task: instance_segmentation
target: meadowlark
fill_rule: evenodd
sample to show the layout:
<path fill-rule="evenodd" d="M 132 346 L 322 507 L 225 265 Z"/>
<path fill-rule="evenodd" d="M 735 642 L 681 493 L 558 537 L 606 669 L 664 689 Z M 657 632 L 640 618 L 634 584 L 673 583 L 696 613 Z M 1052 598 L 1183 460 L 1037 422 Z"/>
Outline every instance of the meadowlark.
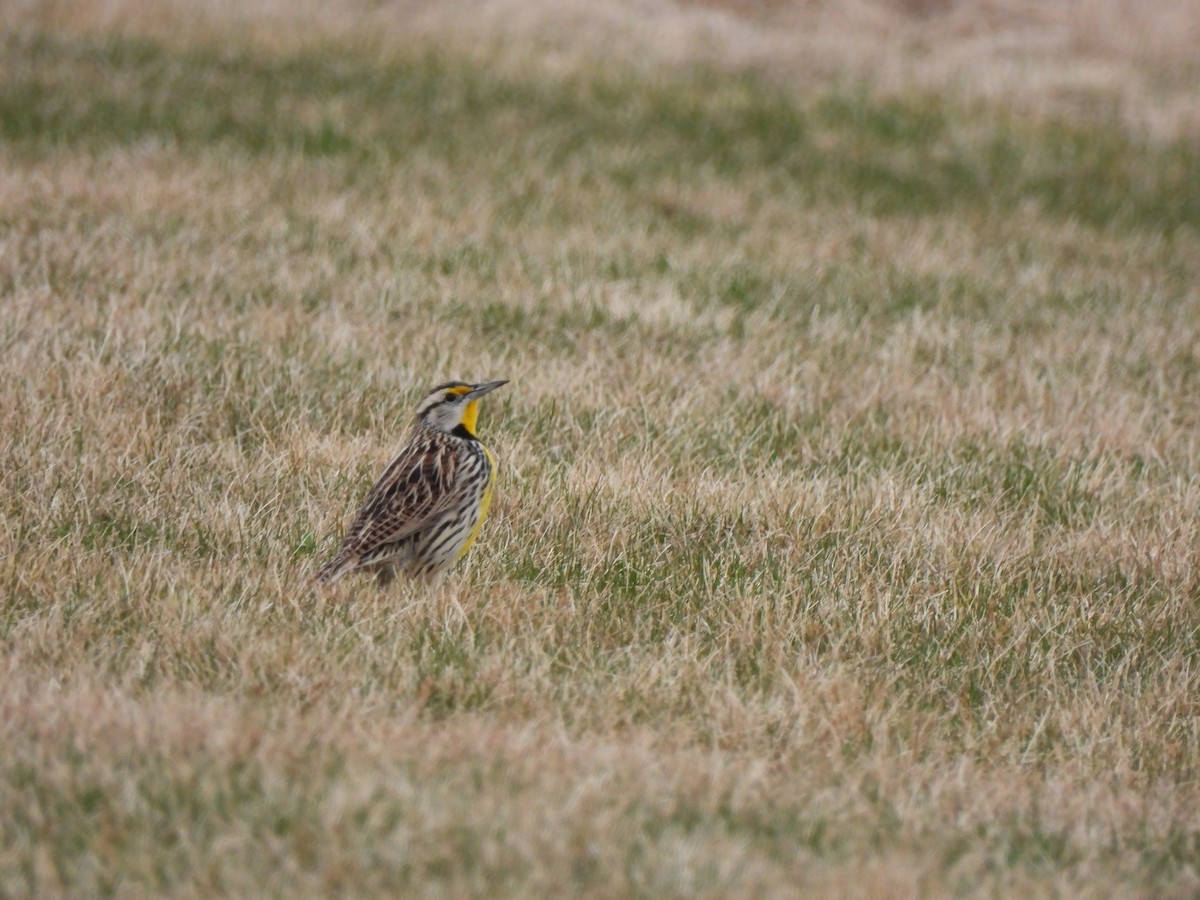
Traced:
<path fill-rule="evenodd" d="M 391 462 L 368 493 L 361 509 L 347 530 L 340 552 L 317 573 L 316 581 L 329 584 L 353 569 L 372 568 L 382 582 L 390 581 L 398 570 L 419 578 L 440 575 L 465 554 L 475 540 L 489 508 L 496 465 L 493 456 L 475 434 L 480 397 L 509 382 L 502 380 L 478 384 L 453 381 L 434 387 L 419 404 L 407 444 Z"/>

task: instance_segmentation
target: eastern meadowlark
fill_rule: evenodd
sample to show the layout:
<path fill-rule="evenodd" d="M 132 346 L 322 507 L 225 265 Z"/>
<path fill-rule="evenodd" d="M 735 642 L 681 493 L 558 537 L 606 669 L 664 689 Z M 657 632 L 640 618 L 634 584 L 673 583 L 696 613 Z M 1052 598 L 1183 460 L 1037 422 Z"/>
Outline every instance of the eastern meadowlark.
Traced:
<path fill-rule="evenodd" d="M 357 568 L 373 568 L 383 583 L 390 580 L 398 570 L 416 577 L 440 575 L 467 552 L 477 536 L 490 505 L 496 463 L 492 455 L 475 434 L 480 397 L 509 382 L 502 380 L 478 384 L 453 381 L 438 386 L 428 393 L 418 407 L 408 442 L 369 491 L 360 510 L 347 531 L 340 552 L 319 571 L 315 579 L 326 584 Z"/>

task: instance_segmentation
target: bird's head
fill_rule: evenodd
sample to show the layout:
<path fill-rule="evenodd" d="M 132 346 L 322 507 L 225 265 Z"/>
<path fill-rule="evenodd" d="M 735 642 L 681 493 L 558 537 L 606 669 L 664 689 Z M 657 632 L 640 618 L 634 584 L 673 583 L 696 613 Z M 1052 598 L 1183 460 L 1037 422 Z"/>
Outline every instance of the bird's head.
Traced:
<path fill-rule="evenodd" d="M 479 384 L 473 384 L 455 381 L 442 384 L 431 390 L 422 401 L 417 410 L 417 421 L 423 426 L 439 431 L 469 438 L 474 438 L 478 412 L 478 398 L 508 383 L 505 379 Z"/>

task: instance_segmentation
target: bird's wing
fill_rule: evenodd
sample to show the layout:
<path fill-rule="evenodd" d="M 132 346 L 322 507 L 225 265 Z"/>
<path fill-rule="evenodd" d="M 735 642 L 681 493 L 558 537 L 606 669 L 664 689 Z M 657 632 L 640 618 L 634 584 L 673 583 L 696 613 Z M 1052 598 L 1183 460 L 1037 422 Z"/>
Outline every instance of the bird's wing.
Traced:
<path fill-rule="evenodd" d="M 378 547 L 399 541 L 424 527 L 453 504 L 457 492 L 451 487 L 458 464 L 457 454 L 450 452 L 438 452 L 439 448 L 420 442 L 405 448 L 390 464 L 368 494 L 360 511 L 347 531 L 342 552 L 350 551 L 361 557 Z"/>

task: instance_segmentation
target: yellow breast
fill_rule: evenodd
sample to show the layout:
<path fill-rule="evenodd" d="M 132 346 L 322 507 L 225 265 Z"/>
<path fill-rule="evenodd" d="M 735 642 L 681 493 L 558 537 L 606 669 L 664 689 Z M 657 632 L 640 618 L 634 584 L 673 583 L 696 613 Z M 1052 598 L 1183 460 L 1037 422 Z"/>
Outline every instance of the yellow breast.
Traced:
<path fill-rule="evenodd" d="M 460 559 L 469 549 L 476 539 L 486 518 L 492 497 L 492 493 L 495 476 L 496 464 L 493 456 L 489 450 L 481 444 L 489 464 L 489 468 L 487 480 L 484 486 L 478 509 L 478 517 L 470 533 L 458 553 L 456 559 Z"/>

